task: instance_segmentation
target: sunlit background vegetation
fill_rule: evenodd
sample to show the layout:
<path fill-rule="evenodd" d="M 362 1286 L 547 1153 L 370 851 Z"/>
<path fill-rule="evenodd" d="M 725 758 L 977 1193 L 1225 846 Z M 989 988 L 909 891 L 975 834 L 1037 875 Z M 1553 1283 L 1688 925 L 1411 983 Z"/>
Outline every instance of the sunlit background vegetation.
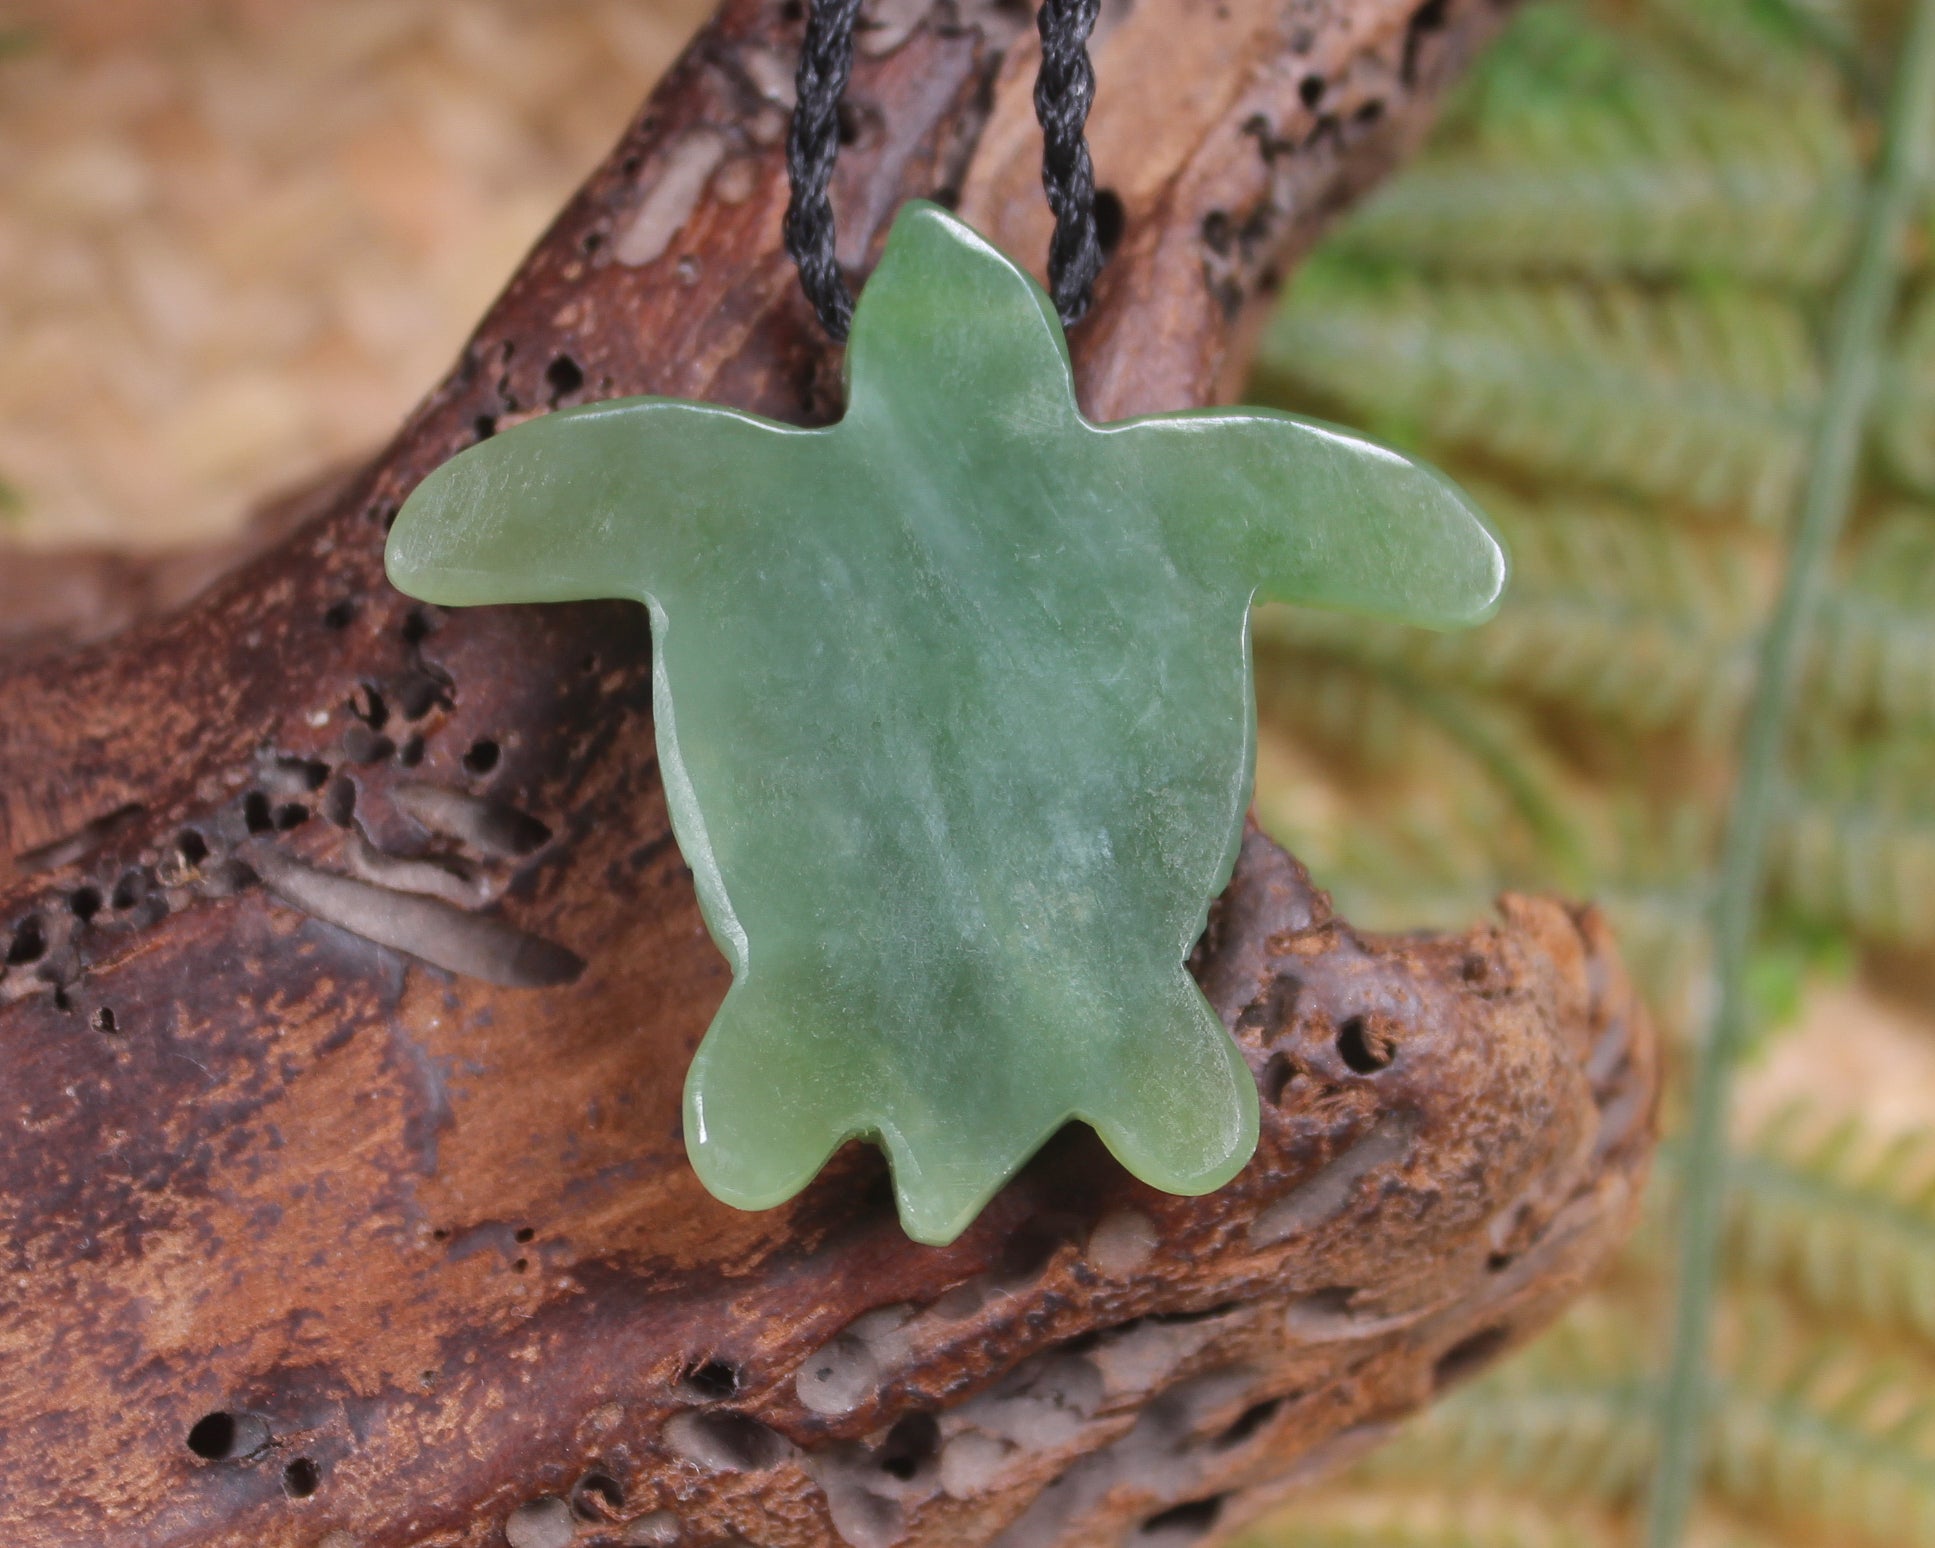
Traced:
<path fill-rule="evenodd" d="M 1712 901 L 1716 853 L 1737 784 L 1739 734 L 1823 395 L 1835 305 L 1855 250 L 1908 9 L 1890 0 L 1562 0 L 1528 9 L 1458 95 L 1430 148 L 1302 268 L 1265 340 L 1253 392 L 1428 452 L 1479 493 L 1513 543 L 1518 576 L 1499 620 L 1479 633 L 1438 637 L 1280 610 L 1259 618 L 1260 814 L 1360 924 L 1394 929 L 1469 923 L 1501 888 L 1549 888 L 1603 902 L 1674 1046 L 1678 1090 L 1713 1013 Z M 466 328 L 698 18 L 701 0 L 202 0 L 74 6 L 44 0 L 0 29 L 0 542 L 169 546 L 229 530 L 255 496 L 375 445 L 454 354 Z M 1752 1029 L 1721 1154 L 1729 1185 L 1699 1498 L 1690 1543 L 1901 1547 L 1935 1540 L 1935 663 L 1935 286 L 1926 198 L 1884 358 L 1865 471 L 1794 709 L 1772 817 L 1772 892 L 1751 965 Z M 1358 1470 L 1258 1530 L 1266 1548 L 1585 1548 L 1637 1542 L 1659 1432 L 1684 1128 L 1674 1130 L 1645 1228 L 1612 1277 L 1548 1337 L 1426 1415 Z"/>

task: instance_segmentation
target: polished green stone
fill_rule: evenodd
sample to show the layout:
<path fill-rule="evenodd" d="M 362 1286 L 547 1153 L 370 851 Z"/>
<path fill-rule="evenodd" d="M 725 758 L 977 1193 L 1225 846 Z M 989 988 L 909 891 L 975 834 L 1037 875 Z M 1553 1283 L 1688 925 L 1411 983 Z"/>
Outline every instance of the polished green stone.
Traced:
<path fill-rule="evenodd" d="M 917 1240 L 950 1241 L 1048 1136 L 1071 1118 L 1087 1121 L 1133 1174 L 1170 1192 L 1201 1193 L 1228 1181 L 1254 1150 L 1257 1087 L 1183 963 L 1233 865 L 1252 779 L 1254 723 L 1247 617 L 1253 595 L 1447 627 L 1479 621 L 1493 609 L 1507 572 L 1503 549 L 1478 512 L 1438 473 L 1343 431 L 1263 410 L 1201 411 L 1094 426 L 1078 412 L 1063 334 L 1048 299 L 1024 272 L 941 208 L 913 203 L 899 215 L 852 324 L 845 418 L 805 431 L 709 404 L 636 397 L 564 411 L 521 425 L 458 456 L 423 482 L 396 522 L 386 559 L 398 588 L 441 605 L 629 597 L 651 609 L 658 745 L 675 831 L 734 982 L 688 1073 L 685 1130 L 694 1167 L 715 1196 L 746 1209 L 774 1205 L 798 1191 L 845 1138 L 870 1135 L 889 1153 L 903 1226 Z"/>

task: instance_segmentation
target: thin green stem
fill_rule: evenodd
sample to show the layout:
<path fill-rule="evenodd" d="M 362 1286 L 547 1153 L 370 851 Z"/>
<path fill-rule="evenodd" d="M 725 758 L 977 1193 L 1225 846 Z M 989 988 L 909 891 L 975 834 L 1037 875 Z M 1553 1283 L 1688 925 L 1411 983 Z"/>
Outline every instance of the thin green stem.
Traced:
<path fill-rule="evenodd" d="M 1935 0 L 1915 0 L 1889 106 L 1880 166 L 1869 194 L 1860 247 L 1834 316 L 1828 347 L 1828 379 L 1780 596 L 1765 629 L 1713 911 L 1718 1005 L 1694 1072 L 1678 1240 L 1679 1265 L 1670 1359 L 1663 1395 L 1661 1447 L 1647 1522 L 1649 1548 L 1676 1548 L 1681 1543 L 1702 1470 L 1702 1423 L 1727 1156 L 1727 1122 L 1733 1063 L 1747 1026 L 1746 971 L 1759 920 L 1780 766 L 1809 635 L 1826 589 L 1827 567 L 1851 506 L 1889 320 L 1896 305 L 1911 205 L 1935 161 Z"/>

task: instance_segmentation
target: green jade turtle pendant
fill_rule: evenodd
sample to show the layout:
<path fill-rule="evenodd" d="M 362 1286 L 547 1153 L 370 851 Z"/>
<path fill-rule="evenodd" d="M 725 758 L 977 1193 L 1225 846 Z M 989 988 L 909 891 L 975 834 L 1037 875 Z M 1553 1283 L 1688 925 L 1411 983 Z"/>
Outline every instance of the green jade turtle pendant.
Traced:
<path fill-rule="evenodd" d="M 1096 426 L 1079 412 L 1064 335 L 1049 298 L 1024 271 L 939 206 L 912 202 L 898 216 L 851 324 L 844 419 L 804 430 L 707 403 L 638 397 L 573 408 L 519 425 L 451 459 L 414 491 L 392 529 L 386 567 L 398 589 L 441 606 L 630 597 L 651 610 L 657 743 L 674 829 L 733 982 L 688 1072 L 684 1119 L 690 1159 L 706 1188 L 731 1206 L 769 1208 L 796 1194 L 847 1138 L 871 1137 L 888 1153 L 903 1228 L 919 1242 L 948 1243 L 1049 1136 L 1072 1118 L 1088 1122 L 1129 1172 L 1164 1191 L 1196 1195 L 1227 1183 L 1254 1152 L 1259 1122 L 1256 1081 L 1183 964 L 1234 864 L 1252 784 L 1255 722 L 1247 614 L 1254 596 L 1442 627 L 1478 623 L 1494 609 L 1508 570 L 1502 543 L 1463 495 L 1436 471 L 1339 429 L 1261 409 L 1195 410 Z"/>

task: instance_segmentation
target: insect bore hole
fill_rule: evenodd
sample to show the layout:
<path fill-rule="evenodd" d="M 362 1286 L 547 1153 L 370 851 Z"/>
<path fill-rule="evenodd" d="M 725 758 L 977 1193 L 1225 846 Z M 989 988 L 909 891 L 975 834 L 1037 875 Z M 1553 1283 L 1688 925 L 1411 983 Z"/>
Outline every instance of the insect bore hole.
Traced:
<path fill-rule="evenodd" d="M 213 1410 L 190 1427 L 186 1437 L 187 1448 L 195 1455 L 209 1461 L 222 1461 L 253 1456 L 269 1445 L 271 1437 L 267 1422 L 258 1415 Z"/>
<path fill-rule="evenodd" d="M 500 759 L 500 748 L 497 742 L 487 738 L 474 741 L 463 755 L 462 762 L 465 770 L 474 776 L 483 776 L 494 770 Z"/>
<path fill-rule="evenodd" d="M 1395 1042 L 1388 1033 L 1373 1028 L 1365 1017 L 1355 1015 L 1342 1023 L 1338 1030 L 1337 1045 L 1340 1055 L 1351 1070 L 1362 1075 L 1373 1074 L 1389 1066 L 1395 1056 Z"/>

